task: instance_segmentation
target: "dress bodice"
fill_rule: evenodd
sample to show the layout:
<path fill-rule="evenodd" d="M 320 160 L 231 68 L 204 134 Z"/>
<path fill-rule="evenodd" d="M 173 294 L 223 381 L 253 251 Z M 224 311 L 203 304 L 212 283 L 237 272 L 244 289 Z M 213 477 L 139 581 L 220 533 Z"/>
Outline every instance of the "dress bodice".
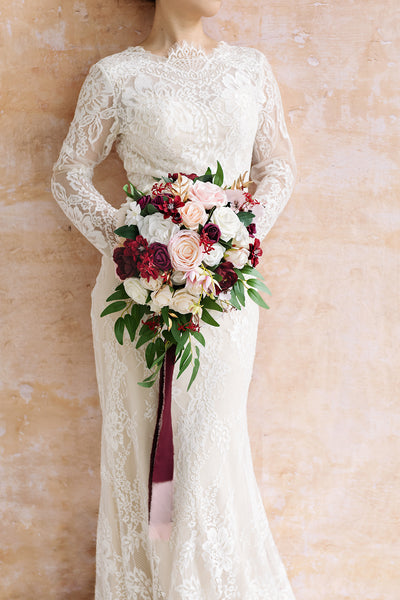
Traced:
<path fill-rule="evenodd" d="M 210 53 L 184 42 L 173 45 L 167 56 L 156 55 L 140 46 L 130 47 L 121 52 L 107 56 L 92 65 L 80 91 L 74 117 L 53 170 L 52 191 L 62 209 L 84 235 L 104 254 L 110 256 L 118 239 L 113 232 L 118 221 L 117 212 L 92 185 L 93 168 L 107 156 L 114 142 L 125 168 L 128 179 L 144 192 L 158 178 L 171 172 L 203 173 L 209 167 L 215 170 L 218 159 L 224 169 L 226 186 L 247 170 L 257 186 L 255 196 L 263 204 L 263 211 L 257 222 L 257 236 L 262 239 L 272 226 L 291 194 L 296 176 L 296 168 L 292 145 L 287 132 L 279 89 L 268 61 L 261 52 L 253 48 L 234 46 L 221 41 Z"/>

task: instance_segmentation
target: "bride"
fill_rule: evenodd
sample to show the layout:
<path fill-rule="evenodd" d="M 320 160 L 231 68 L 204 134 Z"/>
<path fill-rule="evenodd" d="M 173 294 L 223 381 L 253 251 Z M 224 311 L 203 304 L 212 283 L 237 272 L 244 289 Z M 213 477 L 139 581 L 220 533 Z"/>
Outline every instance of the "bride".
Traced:
<path fill-rule="evenodd" d="M 149 190 L 155 178 L 174 172 L 203 173 L 210 166 L 214 173 L 219 159 L 225 175 L 225 186 L 248 170 L 255 187 L 254 195 L 263 205 L 256 221 L 257 237 L 263 240 L 290 198 L 296 177 L 296 164 L 286 126 L 280 93 L 269 62 L 259 50 L 217 42 L 204 33 L 201 18 L 215 15 L 221 0 L 156 0 L 154 22 L 150 35 L 143 43 L 105 57 L 92 65 L 80 91 L 75 114 L 53 170 L 51 183 L 53 195 L 66 215 L 102 254 L 102 262 L 92 294 L 91 315 L 97 378 L 102 416 L 101 459 L 101 483 L 96 546 L 96 600 L 295 600 L 287 576 L 272 536 L 253 468 L 247 425 L 246 404 L 256 346 L 259 309 L 250 299 L 241 311 L 218 312 L 220 327 L 202 326 L 207 348 L 202 352 L 199 373 L 188 393 L 186 376 L 173 380 L 172 419 L 174 445 L 174 490 L 170 535 L 165 536 L 162 527 L 151 532 L 148 521 L 148 487 L 150 455 L 157 413 L 158 389 L 137 386 L 148 374 L 142 347 L 137 350 L 127 339 L 121 347 L 114 338 L 113 319 L 99 317 L 118 281 L 112 257 L 113 248 L 122 241 L 113 231 L 124 222 L 125 207 L 114 209 L 92 184 L 93 169 L 108 155 L 114 143 L 123 162 L 128 179 L 143 191 Z"/>

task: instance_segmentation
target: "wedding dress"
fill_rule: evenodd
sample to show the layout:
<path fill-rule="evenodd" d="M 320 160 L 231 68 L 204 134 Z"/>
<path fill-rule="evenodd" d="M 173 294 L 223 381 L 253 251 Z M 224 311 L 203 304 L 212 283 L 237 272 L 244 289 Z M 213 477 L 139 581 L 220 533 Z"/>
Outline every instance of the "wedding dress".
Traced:
<path fill-rule="evenodd" d="M 290 197 L 296 177 L 296 165 L 285 122 L 280 93 L 268 60 L 259 50 L 220 42 L 210 53 L 185 42 L 173 45 L 167 56 L 158 56 L 137 45 L 93 63 L 82 86 L 73 120 L 54 168 L 51 184 L 54 197 L 70 220 L 102 254 L 102 262 L 92 294 L 91 314 L 97 378 L 102 416 L 101 461 L 101 489 L 97 530 L 95 599 L 105 600 L 295 600 L 271 532 L 254 472 L 247 426 L 246 405 L 255 352 L 259 309 L 249 298 L 243 310 L 218 313 L 220 327 L 202 326 L 207 345 L 201 354 L 201 368 L 190 391 L 186 391 L 189 374 L 173 380 L 172 413 L 174 448 L 174 490 L 173 527 L 170 540 L 148 538 L 148 488 L 149 464 L 158 400 L 157 385 L 146 390 L 136 383 L 148 375 L 142 346 L 138 351 L 126 338 L 123 347 L 116 342 L 113 330 L 114 315 L 100 318 L 106 299 L 118 282 L 112 257 L 113 247 L 122 241 L 113 231 L 121 222 L 121 211 L 112 207 L 92 184 L 93 168 L 108 155 L 114 142 L 130 181 L 146 192 L 157 177 L 165 176 L 170 172 L 203 173 L 209 165 L 215 173 L 217 159 L 222 163 L 227 186 L 247 170 L 257 186 L 255 197 L 263 203 L 263 212 L 256 222 L 258 238 L 265 237 Z"/>

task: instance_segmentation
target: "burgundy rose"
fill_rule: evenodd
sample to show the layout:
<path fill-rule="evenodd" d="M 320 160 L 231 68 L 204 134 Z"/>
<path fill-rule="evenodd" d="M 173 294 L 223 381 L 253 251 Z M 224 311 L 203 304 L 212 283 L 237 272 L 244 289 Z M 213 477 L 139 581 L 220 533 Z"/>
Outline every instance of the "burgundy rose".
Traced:
<path fill-rule="evenodd" d="M 130 239 L 126 239 L 123 246 L 115 248 L 113 252 L 113 259 L 117 265 L 116 273 L 121 280 L 131 277 L 136 277 L 139 275 L 138 262 L 142 254 L 147 251 L 148 243 L 142 236 L 137 236 L 135 240 Z"/>
<path fill-rule="evenodd" d="M 203 228 L 202 230 L 202 234 L 206 234 L 210 241 L 214 242 L 215 243 L 219 241 L 221 235 L 220 228 L 215 224 L 211 223 L 207 223 Z"/>
<path fill-rule="evenodd" d="M 147 195 L 143 196 L 137 201 L 140 206 L 141 210 L 146 207 L 150 202 L 151 204 L 152 199 L 150 195 Z"/>
<path fill-rule="evenodd" d="M 155 242 L 149 245 L 149 249 L 152 253 L 152 258 L 153 264 L 161 270 L 164 271 L 170 270 L 172 267 L 170 257 L 168 251 L 167 246 L 161 243 Z"/>
<path fill-rule="evenodd" d="M 216 292 L 217 296 L 221 291 L 225 291 L 231 288 L 237 282 L 238 278 L 237 274 L 235 273 L 233 263 L 225 261 L 219 265 L 215 271 L 217 274 L 221 275 L 222 279 L 217 282 Z"/>

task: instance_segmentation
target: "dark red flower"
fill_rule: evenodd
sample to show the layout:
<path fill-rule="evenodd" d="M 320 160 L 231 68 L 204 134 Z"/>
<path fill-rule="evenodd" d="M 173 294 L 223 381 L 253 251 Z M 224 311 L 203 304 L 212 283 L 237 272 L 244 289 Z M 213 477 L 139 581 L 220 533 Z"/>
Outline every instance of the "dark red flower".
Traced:
<path fill-rule="evenodd" d="M 179 173 L 168 173 L 168 178 L 173 179 L 175 182 L 178 178 Z M 197 177 L 197 175 L 193 173 L 189 174 L 181 173 L 181 175 L 193 180 Z"/>
<path fill-rule="evenodd" d="M 256 233 L 256 224 L 254 223 L 252 223 L 247 226 L 248 233 L 249 232 L 250 237 L 255 237 Z"/>
<path fill-rule="evenodd" d="M 211 241 L 215 243 L 219 241 L 221 234 L 221 232 L 219 226 L 215 224 L 210 222 L 203 226 L 202 233 L 205 233 L 210 240 Z"/>
<path fill-rule="evenodd" d="M 167 246 L 161 243 L 155 242 L 149 245 L 149 249 L 152 253 L 152 258 L 154 265 L 163 271 L 170 270 L 172 267 L 169 253 L 168 252 Z"/>
<path fill-rule="evenodd" d="M 257 238 L 255 238 L 254 243 L 249 245 L 249 260 L 250 260 L 253 267 L 254 267 L 258 264 L 260 256 L 261 257 L 263 253 L 263 252 L 260 246 L 260 240 Z"/>
<path fill-rule="evenodd" d="M 155 273 L 154 278 L 158 278 L 158 270 L 153 266 L 153 270 L 150 269 L 149 263 L 153 264 L 151 260 L 151 253 L 149 254 L 147 241 L 143 236 L 138 235 L 135 240 L 129 239 L 125 239 L 123 246 L 115 248 L 113 254 L 113 258 L 117 265 L 116 273 L 121 280 L 131 277 L 138 277 L 141 272 L 149 273 Z M 145 264 L 141 266 L 144 258 Z"/>
<path fill-rule="evenodd" d="M 216 292 L 217 296 L 221 291 L 225 291 L 231 288 L 238 280 L 238 276 L 234 270 L 234 265 L 228 261 L 224 261 L 219 265 L 215 271 L 217 274 L 221 275 L 222 279 L 217 282 Z"/>
<path fill-rule="evenodd" d="M 182 218 L 178 210 L 180 207 L 184 206 L 184 203 L 179 195 L 168 195 L 164 194 L 162 195 L 158 195 L 151 201 L 157 209 L 163 214 L 165 219 L 170 218 L 175 223 L 179 224 L 182 222 Z"/>
<path fill-rule="evenodd" d="M 141 209 L 145 208 L 148 204 L 152 202 L 152 199 L 150 195 L 147 195 L 143 196 L 137 201 L 140 206 Z"/>

